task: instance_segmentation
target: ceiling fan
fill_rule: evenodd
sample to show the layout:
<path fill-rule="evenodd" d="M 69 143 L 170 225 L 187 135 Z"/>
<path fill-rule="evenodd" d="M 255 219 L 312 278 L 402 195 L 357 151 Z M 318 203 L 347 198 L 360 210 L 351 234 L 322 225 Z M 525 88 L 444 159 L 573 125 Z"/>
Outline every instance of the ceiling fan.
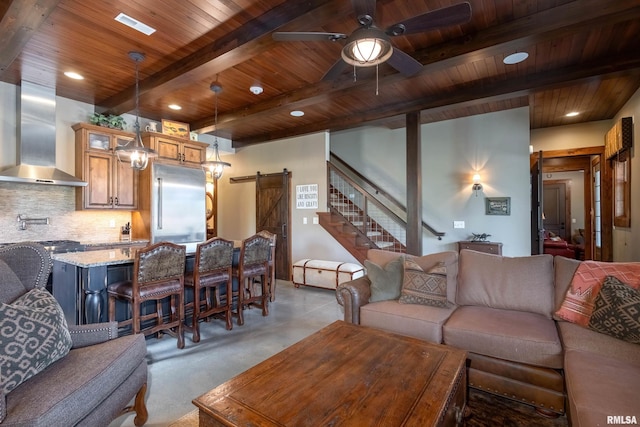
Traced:
<path fill-rule="evenodd" d="M 377 27 L 374 23 L 376 4 L 376 0 L 351 0 L 360 27 L 355 30 L 349 35 L 339 33 L 317 32 L 275 32 L 272 36 L 275 41 L 332 41 L 347 40 L 342 50 L 341 57 L 323 77 L 323 81 L 336 78 L 343 70 L 347 64 L 357 67 L 368 67 L 387 62 L 405 76 L 414 75 L 422 69 L 422 64 L 406 53 L 392 46 L 390 41 L 391 37 L 424 32 L 452 25 L 458 25 L 468 22 L 471 17 L 471 7 L 469 3 L 465 2 L 424 13 L 394 24 L 383 30 Z"/>

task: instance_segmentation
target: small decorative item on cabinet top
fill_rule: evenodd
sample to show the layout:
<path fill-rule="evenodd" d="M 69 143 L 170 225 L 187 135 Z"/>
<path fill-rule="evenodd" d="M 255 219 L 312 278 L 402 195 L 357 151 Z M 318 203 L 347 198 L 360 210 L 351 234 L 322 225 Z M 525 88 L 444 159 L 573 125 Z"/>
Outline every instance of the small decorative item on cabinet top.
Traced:
<path fill-rule="evenodd" d="M 486 239 L 492 235 L 484 233 L 479 234 L 475 233 L 472 233 L 472 236 L 471 241 L 476 242 L 484 242 L 488 240 Z"/>
<path fill-rule="evenodd" d="M 162 133 L 166 135 L 189 139 L 190 131 L 189 124 L 173 121 L 162 119 Z"/>
<path fill-rule="evenodd" d="M 485 197 L 485 215 L 510 215 L 510 197 Z"/>

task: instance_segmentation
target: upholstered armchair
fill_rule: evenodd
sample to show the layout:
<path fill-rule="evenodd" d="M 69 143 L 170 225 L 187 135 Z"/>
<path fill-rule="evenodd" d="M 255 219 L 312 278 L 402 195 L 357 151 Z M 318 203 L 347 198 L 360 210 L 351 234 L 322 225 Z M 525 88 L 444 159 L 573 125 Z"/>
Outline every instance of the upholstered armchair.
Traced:
<path fill-rule="evenodd" d="M 145 402 L 147 376 L 146 345 L 142 334 L 118 338 L 116 322 L 78 326 L 67 325 L 60 307 L 45 287 L 52 266 L 48 252 L 41 245 L 30 243 L 19 243 L 0 248 L 0 349 L 0 425 L 43 426 L 69 426 L 73 425 L 106 426 L 114 419 L 127 412 L 136 412 L 134 423 L 138 426 L 144 425 L 148 417 Z"/>

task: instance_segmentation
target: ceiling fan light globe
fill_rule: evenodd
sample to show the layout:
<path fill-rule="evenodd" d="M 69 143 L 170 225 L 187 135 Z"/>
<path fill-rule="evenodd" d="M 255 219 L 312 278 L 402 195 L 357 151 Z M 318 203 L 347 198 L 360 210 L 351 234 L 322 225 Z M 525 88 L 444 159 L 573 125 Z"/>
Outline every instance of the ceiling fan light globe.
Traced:
<path fill-rule="evenodd" d="M 382 48 L 381 44 L 375 39 L 364 39 L 362 40 L 358 40 L 353 43 L 352 50 L 352 54 L 358 61 L 363 62 L 368 62 L 375 61 L 380 55 Z"/>
<path fill-rule="evenodd" d="M 343 60 L 349 64 L 358 67 L 367 67 L 377 65 L 386 61 L 390 58 L 393 52 L 393 48 L 390 42 L 389 36 L 376 27 L 359 28 L 352 33 L 341 53 Z"/>

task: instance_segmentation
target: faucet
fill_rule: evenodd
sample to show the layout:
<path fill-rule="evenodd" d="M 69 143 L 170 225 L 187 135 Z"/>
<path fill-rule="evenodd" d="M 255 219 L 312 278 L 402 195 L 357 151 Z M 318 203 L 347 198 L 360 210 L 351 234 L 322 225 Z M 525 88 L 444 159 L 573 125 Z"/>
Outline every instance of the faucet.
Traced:
<path fill-rule="evenodd" d="M 27 229 L 27 225 L 28 223 L 33 224 L 41 224 L 48 225 L 49 223 L 49 217 L 41 218 L 28 218 L 22 214 L 18 214 L 17 219 L 17 220 L 19 224 L 19 229 L 21 230 L 25 230 Z"/>

